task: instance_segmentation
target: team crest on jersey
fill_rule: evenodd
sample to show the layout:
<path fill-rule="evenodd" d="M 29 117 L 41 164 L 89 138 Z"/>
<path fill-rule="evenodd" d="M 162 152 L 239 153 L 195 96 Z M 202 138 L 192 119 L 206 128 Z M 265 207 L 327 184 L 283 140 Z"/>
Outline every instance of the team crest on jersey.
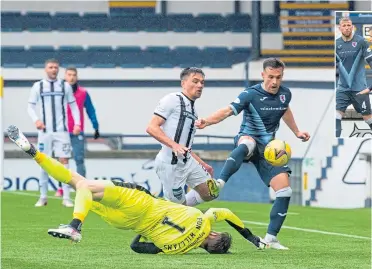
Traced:
<path fill-rule="evenodd" d="M 284 103 L 286 100 L 286 98 L 284 94 L 283 94 L 279 96 L 281 102 Z"/>
<path fill-rule="evenodd" d="M 355 48 L 357 46 L 357 42 L 352 42 L 352 46 Z"/>

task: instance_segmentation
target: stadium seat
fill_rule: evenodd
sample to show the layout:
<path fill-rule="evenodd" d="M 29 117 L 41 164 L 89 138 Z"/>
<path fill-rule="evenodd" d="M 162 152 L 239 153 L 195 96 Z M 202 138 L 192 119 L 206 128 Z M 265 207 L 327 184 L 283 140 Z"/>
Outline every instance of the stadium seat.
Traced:
<path fill-rule="evenodd" d="M 229 30 L 228 20 L 226 18 L 219 14 L 200 14 L 194 19 L 196 19 L 198 27 L 198 31 L 199 30 L 203 32 L 224 32 Z"/>
<path fill-rule="evenodd" d="M 111 67 L 115 67 L 117 62 L 117 55 L 116 51 L 113 50 L 112 47 L 106 46 L 93 46 L 88 48 L 86 52 L 87 56 L 90 60 L 90 65 L 93 67 L 103 67 L 107 68 Z"/>
<path fill-rule="evenodd" d="M 203 55 L 202 62 L 204 66 L 208 66 L 211 64 L 218 65 L 216 64 L 221 64 L 230 63 L 229 58 L 230 54 L 229 50 L 225 47 L 207 47 L 203 49 L 202 53 Z"/>
<path fill-rule="evenodd" d="M 195 32 L 198 30 L 198 26 L 192 14 L 170 14 L 166 17 L 168 17 L 168 29 L 169 31 L 180 32 Z"/>
<path fill-rule="evenodd" d="M 144 51 L 144 62 L 147 66 L 163 68 L 171 67 L 173 66 L 171 62 L 171 51 L 169 47 L 147 47 Z"/>
<path fill-rule="evenodd" d="M 249 15 L 239 14 L 230 14 L 226 16 L 227 23 L 229 26 L 230 31 L 235 32 L 247 32 L 251 31 L 251 18 Z"/>
<path fill-rule="evenodd" d="M 25 58 L 27 66 L 32 66 L 37 68 L 45 66 L 44 65 L 46 60 L 51 58 L 55 58 L 56 52 L 53 46 L 31 46 L 28 50 L 28 51 Z"/>
<path fill-rule="evenodd" d="M 83 30 L 83 21 L 79 14 L 77 13 L 63 13 L 57 12 L 52 18 L 52 28 L 53 30 L 62 31 L 74 32 L 78 32 Z"/>
<path fill-rule="evenodd" d="M 21 21 L 23 25 L 23 28 L 29 30 L 27 31 L 36 32 L 48 32 L 52 30 L 52 18 L 50 14 L 46 12 L 27 12 L 26 15 L 21 17 Z"/>
<path fill-rule="evenodd" d="M 168 30 L 168 26 L 167 17 L 159 14 L 142 14 L 140 18 L 141 19 L 142 29 L 147 32 L 165 32 Z"/>
<path fill-rule="evenodd" d="M 1 12 L 1 31 L 4 32 L 19 32 L 24 30 L 23 27 L 21 19 L 21 13 L 19 12 Z"/>
<path fill-rule="evenodd" d="M 231 53 L 231 57 L 230 55 L 231 62 L 235 64 L 238 63 L 245 62 L 249 57 L 250 53 L 250 49 L 245 47 L 234 47 L 236 48 L 232 48 Z"/>
<path fill-rule="evenodd" d="M 115 14 L 110 14 L 110 19 L 111 29 L 114 31 L 130 32 L 134 32 L 142 30 L 142 29 L 139 22 L 138 16 L 134 14 L 130 14 L 114 13 Z"/>
<path fill-rule="evenodd" d="M 10 47 L 6 46 L 2 46 L 1 49 L 1 64 L 2 66 L 9 65 L 7 66 L 12 65 L 27 64 L 25 60 L 26 56 L 26 52 L 24 48 L 25 47 L 18 46 Z"/>
<path fill-rule="evenodd" d="M 117 59 L 116 60 L 116 64 L 120 66 L 130 64 L 136 64 L 136 65 L 140 64 L 144 65 L 144 56 L 140 47 L 134 46 L 130 46 L 132 47 L 117 47 L 116 52 Z"/>
<path fill-rule="evenodd" d="M 198 65 L 198 64 L 202 65 L 202 53 L 200 49 L 196 47 L 179 46 L 174 48 L 171 53 L 172 57 L 171 56 L 172 64 L 176 66 L 181 66 L 187 65 L 187 67 L 194 66 Z"/>
<path fill-rule="evenodd" d="M 102 32 L 109 31 L 111 30 L 111 22 L 109 18 L 106 14 L 98 13 L 85 13 L 82 18 L 84 31 L 85 30 L 90 31 Z"/>

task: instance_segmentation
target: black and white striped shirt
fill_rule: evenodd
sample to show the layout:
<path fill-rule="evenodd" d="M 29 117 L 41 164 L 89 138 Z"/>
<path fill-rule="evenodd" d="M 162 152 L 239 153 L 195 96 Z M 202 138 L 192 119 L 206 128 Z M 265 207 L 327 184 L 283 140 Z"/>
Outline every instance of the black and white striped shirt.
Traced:
<path fill-rule="evenodd" d="M 162 98 L 159 103 L 154 112 L 154 114 L 159 116 L 166 120 L 162 127 L 164 133 L 170 138 L 177 143 L 185 146 L 191 149 L 196 129 L 194 124 L 198 117 L 194 105 L 194 101 L 190 99 L 182 93 L 178 92 L 169 94 Z M 180 161 L 186 162 L 188 157 L 189 156 L 180 156 L 176 157 L 170 148 L 165 145 L 163 145 L 159 156 L 162 156 L 163 160 L 174 164 Z"/>
<path fill-rule="evenodd" d="M 71 86 L 68 83 L 58 79 L 56 80 L 43 79 L 34 83 L 30 94 L 28 112 L 33 121 L 41 120 L 47 128 L 43 132 L 67 132 L 67 104 L 69 104 L 71 109 L 75 124 L 80 126 L 80 116 L 78 107 L 75 100 Z M 40 119 L 36 111 L 36 105 L 40 102 Z"/>

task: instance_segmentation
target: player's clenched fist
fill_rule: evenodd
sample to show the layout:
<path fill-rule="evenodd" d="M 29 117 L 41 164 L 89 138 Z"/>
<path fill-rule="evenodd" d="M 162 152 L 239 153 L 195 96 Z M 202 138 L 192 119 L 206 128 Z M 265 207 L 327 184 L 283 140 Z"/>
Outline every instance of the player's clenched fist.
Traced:
<path fill-rule="evenodd" d="M 206 125 L 208 125 L 206 120 L 202 118 L 195 121 L 195 125 L 198 129 L 202 129 L 204 128 L 208 126 Z"/>
<path fill-rule="evenodd" d="M 38 119 L 35 123 L 35 125 L 38 130 L 42 130 L 45 129 L 45 126 L 43 122 L 39 120 Z"/>
<path fill-rule="evenodd" d="M 309 140 L 310 138 L 310 136 L 308 132 L 302 132 L 300 131 L 296 133 L 296 137 L 302 139 L 303 142 L 305 142 Z"/>

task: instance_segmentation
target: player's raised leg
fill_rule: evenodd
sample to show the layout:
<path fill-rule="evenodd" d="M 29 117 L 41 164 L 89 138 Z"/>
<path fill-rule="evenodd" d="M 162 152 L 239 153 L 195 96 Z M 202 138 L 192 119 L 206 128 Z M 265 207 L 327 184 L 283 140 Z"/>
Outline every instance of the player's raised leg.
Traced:
<path fill-rule="evenodd" d="M 231 153 L 224 165 L 219 178 L 217 181 L 223 186 L 224 182 L 225 184 L 233 174 L 238 171 L 246 157 L 250 158 L 253 154 L 256 146 L 256 143 L 254 139 L 249 136 L 241 136 L 238 141 L 237 146 Z"/>
<path fill-rule="evenodd" d="M 45 154 L 36 149 L 34 145 L 30 143 L 21 131 L 16 126 L 12 125 L 8 127 L 8 135 L 11 141 L 12 141 L 21 149 L 32 157 L 42 169 L 55 179 L 60 182 L 68 184 L 74 188 L 76 187 L 77 182 L 84 179 L 83 177 L 72 171 L 65 168 L 62 164 Z"/>

